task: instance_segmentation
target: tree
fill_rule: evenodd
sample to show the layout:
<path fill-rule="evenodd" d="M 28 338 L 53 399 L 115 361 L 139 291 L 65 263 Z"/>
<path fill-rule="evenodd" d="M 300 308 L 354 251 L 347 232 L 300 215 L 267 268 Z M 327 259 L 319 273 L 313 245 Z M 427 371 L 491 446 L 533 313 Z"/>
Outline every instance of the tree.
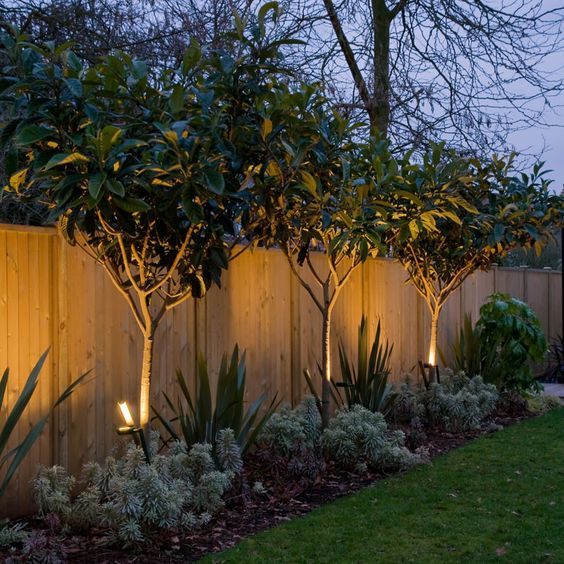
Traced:
<path fill-rule="evenodd" d="M 53 41 L 59 45 L 71 41 L 78 57 L 92 63 L 115 50 L 125 50 L 132 56 L 146 61 L 152 69 L 177 68 L 192 39 L 196 39 L 200 45 L 214 49 L 222 47 L 228 43 L 225 32 L 232 28 L 233 13 L 237 12 L 242 17 L 254 15 L 248 0 L 203 0 L 184 2 L 177 0 L 155 0 L 151 2 L 120 0 L 99 0 L 95 2 L 88 0 L 14 0 L 0 8 L 0 20 L 9 23 L 24 32 L 35 42 Z"/>
<path fill-rule="evenodd" d="M 393 224 L 392 242 L 394 255 L 407 271 L 411 282 L 425 301 L 431 316 L 431 332 L 427 364 L 434 367 L 436 363 L 439 317 L 444 304 L 469 275 L 479 269 L 486 270 L 514 247 L 534 248 L 538 253 L 550 238 L 553 227 L 562 224 L 564 209 L 562 197 L 549 192 L 549 183 L 543 177 L 540 165 L 536 165 L 531 175 L 513 176 L 513 155 L 504 160 L 496 157 L 486 161 L 461 156 L 453 150 L 446 150 L 444 144 L 434 146 L 419 164 L 409 164 L 403 171 L 405 197 L 398 199 L 397 194 L 389 193 L 390 203 L 396 211 L 398 221 Z"/>
<path fill-rule="evenodd" d="M 278 245 L 286 256 L 291 269 L 318 309 L 322 320 L 321 362 L 322 388 L 321 400 L 323 425 L 328 424 L 331 387 L 331 326 L 333 309 L 343 288 L 356 268 L 370 256 L 386 252 L 387 208 L 378 206 L 373 199 L 376 193 L 393 180 L 399 168 L 390 154 L 386 142 L 360 144 L 353 139 L 357 125 L 333 110 L 313 86 L 296 91 L 279 88 L 273 92 L 264 117 L 263 140 L 270 156 L 258 170 L 253 171 L 252 181 L 263 219 L 259 236 L 265 245 Z M 374 166 L 382 173 L 376 181 L 366 174 Z M 316 265 L 311 256 L 315 251 L 323 257 L 323 266 Z"/>
<path fill-rule="evenodd" d="M 466 0 L 374 0 L 367 2 L 320 0 L 282 2 L 286 14 L 280 25 L 297 31 L 298 36 L 307 39 L 307 46 L 295 54 L 295 64 L 306 74 L 327 84 L 337 103 L 351 111 L 362 112 L 368 117 L 373 128 L 390 137 L 396 147 L 410 147 L 430 140 L 447 140 L 452 144 L 475 153 L 505 146 L 508 131 L 543 123 L 543 112 L 551 108 L 551 99 L 563 90 L 564 80 L 557 68 L 548 68 L 545 57 L 561 48 L 564 10 L 545 0 L 500 0 L 493 2 Z"/>
<path fill-rule="evenodd" d="M 562 48 L 563 7 L 554 8 L 549 0 L 499 0 L 492 2 L 465 0 L 376 0 L 361 3 L 348 0 L 282 0 L 278 25 L 269 32 L 273 38 L 295 34 L 307 43 L 292 50 L 287 59 L 307 81 L 317 80 L 325 84 L 335 103 L 351 112 L 362 113 L 383 136 L 389 135 L 396 147 L 404 148 L 424 144 L 429 140 L 447 140 L 458 148 L 485 153 L 505 146 L 508 131 L 544 122 L 544 110 L 550 109 L 555 95 L 562 91 L 564 83 L 558 69 L 547 68 L 546 56 Z M 150 62 L 152 68 L 178 66 L 191 37 L 196 37 L 201 44 L 215 48 L 222 46 L 234 12 L 253 19 L 255 10 L 264 2 L 255 0 L 155 0 L 150 3 L 121 0 L 14 0 L 0 12 L 0 18 L 18 25 L 38 40 L 74 41 L 81 45 L 78 54 L 92 61 L 114 49 L 123 49 Z"/>
<path fill-rule="evenodd" d="M 266 43 L 259 29 L 246 36 L 241 21 L 234 39 L 240 47 L 237 59 L 225 51 L 211 51 L 204 57 L 195 41 L 185 53 L 181 66 L 150 77 L 147 64 L 120 52 L 103 58 L 97 65 L 85 66 L 72 51 L 63 46 L 30 44 L 13 29 L 2 34 L 3 55 L 9 59 L 0 81 L 4 113 L 13 115 L 2 127 L 1 140 L 12 144 L 8 188 L 24 196 L 31 190 L 39 191 L 41 198 L 49 203 L 52 220 L 58 219 L 61 231 L 71 244 L 78 244 L 102 265 L 128 304 L 144 338 L 139 407 L 141 426 L 148 426 L 150 414 L 150 390 L 155 329 L 166 312 L 191 297 L 200 298 L 214 282 L 219 285 L 222 271 L 227 268 L 231 250 L 242 237 L 248 191 L 240 186 L 248 168 L 263 160 L 258 142 L 262 120 L 257 110 L 261 96 L 268 93 L 275 78 L 279 44 Z M 258 16 L 262 27 L 268 11 L 264 9 Z"/>

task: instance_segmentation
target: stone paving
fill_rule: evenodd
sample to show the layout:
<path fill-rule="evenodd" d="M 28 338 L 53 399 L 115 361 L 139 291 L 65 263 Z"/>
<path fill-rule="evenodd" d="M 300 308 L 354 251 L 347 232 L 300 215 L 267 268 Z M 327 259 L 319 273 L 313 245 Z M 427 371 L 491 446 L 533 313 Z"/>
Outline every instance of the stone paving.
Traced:
<path fill-rule="evenodd" d="M 549 395 L 554 395 L 559 397 L 564 398 L 564 384 L 546 383 L 542 385 L 544 386 L 544 392 L 542 393 Z"/>

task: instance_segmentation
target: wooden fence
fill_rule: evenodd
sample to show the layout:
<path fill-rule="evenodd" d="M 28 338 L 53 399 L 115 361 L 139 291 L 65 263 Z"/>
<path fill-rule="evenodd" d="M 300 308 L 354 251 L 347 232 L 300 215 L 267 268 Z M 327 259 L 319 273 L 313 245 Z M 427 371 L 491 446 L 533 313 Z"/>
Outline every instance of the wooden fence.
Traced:
<path fill-rule="evenodd" d="M 76 474 L 85 461 L 103 458 L 117 443 L 115 428 L 119 421 L 115 402 L 125 399 L 136 405 L 141 353 L 141 337 L 126 305 L 100 267 L 78 249 L 68 246 L 53 229 L 0 226 L 0 367 L 11 367 L 7 407 L 12 406 L 33 364 L 47 347 L 52 347 L 37 390 L 14 436 L 14 445 L 62 391 L 78 375 L 91 369 L 94 378 L 80 389 L 52 417 L 48 428 L 31 452 L 1 504 L 0 513 L 24 513 L 32 509 L 30 484 L 39 463 L 64 465 Z M 231 265 L 223 280 L 221 289 L 213 288 L 204 300 L 186 302 L 163 319 L 157 335 L 153 396 L 155 405 L 162 405 L 162 391 L 175 392 L 175 370 L 180 367 L 189 376 L 194 373 L 197 351 L 205 353 L 212 371 L 217 370 L 223 352 L 230 352 L 236 342 L 247 351 L 249 400 L 264 392 L 294 403 L 304 394 L 303 368 L 315 369 L 320 353 L 320 316 L 309 297 L 292 276 L 282 254 L 275 250 L 241 254 Z M 369 317 L 372 333 L 380 317 L 385 336 L 394 343 L 393 372 L 397 380 L 425 356 L 428 333 L 428 318 L 425 306 L 412 287 L 406 284 L 404 269 L 389 259 L 370 260 L 353 275 L 335 310 L 333 330 L 333 359 L 337 360 L 337 341 L 341 338 L 349 350 L 356 346 L 357 327 L 363 313 Z M 441 318 L 440 347 L 447 352 L 464 312 L 471 312 L 475 320 L 485 298 L 494 291 L 505 291 L 528 302 L 536 312 L 548 336 L 562 333 L 562 274 L 554 271 L 497 268 L 471 277 L 450 301 Z"/>

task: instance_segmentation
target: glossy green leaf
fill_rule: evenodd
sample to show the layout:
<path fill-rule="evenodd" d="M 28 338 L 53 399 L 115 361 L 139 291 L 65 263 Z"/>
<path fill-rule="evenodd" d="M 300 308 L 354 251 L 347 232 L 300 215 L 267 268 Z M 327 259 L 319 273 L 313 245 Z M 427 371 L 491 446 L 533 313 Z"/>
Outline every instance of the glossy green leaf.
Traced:
<path fill-rule="evenodd" d="M 52 157 L 43 168 L 44 171 L 47 171 L 53 168 L 60 166 L 71 164 L 84 164 L 89 162 L 89 158 L 78 152 L 74 152 L 72 153 L 60 153 Z"/>

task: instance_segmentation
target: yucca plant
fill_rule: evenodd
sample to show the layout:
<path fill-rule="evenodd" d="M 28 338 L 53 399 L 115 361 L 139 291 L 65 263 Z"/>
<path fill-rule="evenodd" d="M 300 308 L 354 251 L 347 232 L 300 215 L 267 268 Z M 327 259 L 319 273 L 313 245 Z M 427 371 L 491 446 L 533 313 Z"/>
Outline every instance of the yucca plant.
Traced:
<path fill-rule="evenodd" d="M 341 370 L 342 382 L 335 384 L 335 390 L 340 399 L 341 405 L 349 407 L 359 404 L 373 412 L 388 413 L 392 407 L 395 396 L 388 381 L 391 371 L 390 362 L 393 346 L 388 340 L 384 342 L 381 330 L 381 321 L 378 321 L 375 336 L 369 351 L 368 327 L 367 319 L 363 315 L 358 332 L 358 341 L 356 369 L 348 358 L 342 341 L 339 346 L 339 357 Z"/>
<path fill-rule="evenodd" d="M 465 313 L 462 325 L 459 330 L 458 336 L 452 347 L 454 358 L 454 368 L 455 372 L 463 371 L 468 375 L 473 376 L 482 374 L 482 350 L 480 334 L 480 328 L 473 326 L 471 314 Z"/>
<path fill-rule="evenodd" d="M 188 383 L 181 370 L 177 370 L 176 376 L 180 393 L 176 403 L 165 393 L 164 397 L 174 416 L 170 419 L 154 408 L 156 418 L 170 435 L 169 441 L 183 439 L 188 446 L 196 443 L 207 442 L 215 446 L 217 434 L 223 429 L 231 428 L 243 455 L 255 441 L 258 434 L 275 410 L 278 404 L 275 396 L 266 409 L 262 409 L 266 399 L 266 394 L 262 394 L 245 411 L 245 394 L 246 376 L 245 353 L 239 359 L 239 349 L 236 344 L 229 362 L 226 354 L 222 356 L 214 403 L 212 399 L 212 393 L 207 363 L 203 354 L 199 355 L 196 376 L 196 393 L 193 398 L 189 390 Z"/>
<path fill-rule="evenodd" d="M 5 412 L 3 407 L 9 379 L 9 368 L 6 368 L 0 381 L 0 409 L 2 409 L 0 436 L 0 472 L 7 465 L 7 469 L 0 484 L 0 498 L 4 494 L 11 480 L 25 457 L 41 434 L 50 414 L 44 415 L 29 431 L 21 443 L 9 451 L 5 452 L 11 436 L 14 430 L 31 399 L 39 381 L 40 373 L 49 351 L 48 349 L 41 356 L 29 375 L 18 398 L 9 412 Z M 53 405 L 53 409 L 67 399 L 88 374 L 87 372 L 75 380 L 61 395 Z"/>

